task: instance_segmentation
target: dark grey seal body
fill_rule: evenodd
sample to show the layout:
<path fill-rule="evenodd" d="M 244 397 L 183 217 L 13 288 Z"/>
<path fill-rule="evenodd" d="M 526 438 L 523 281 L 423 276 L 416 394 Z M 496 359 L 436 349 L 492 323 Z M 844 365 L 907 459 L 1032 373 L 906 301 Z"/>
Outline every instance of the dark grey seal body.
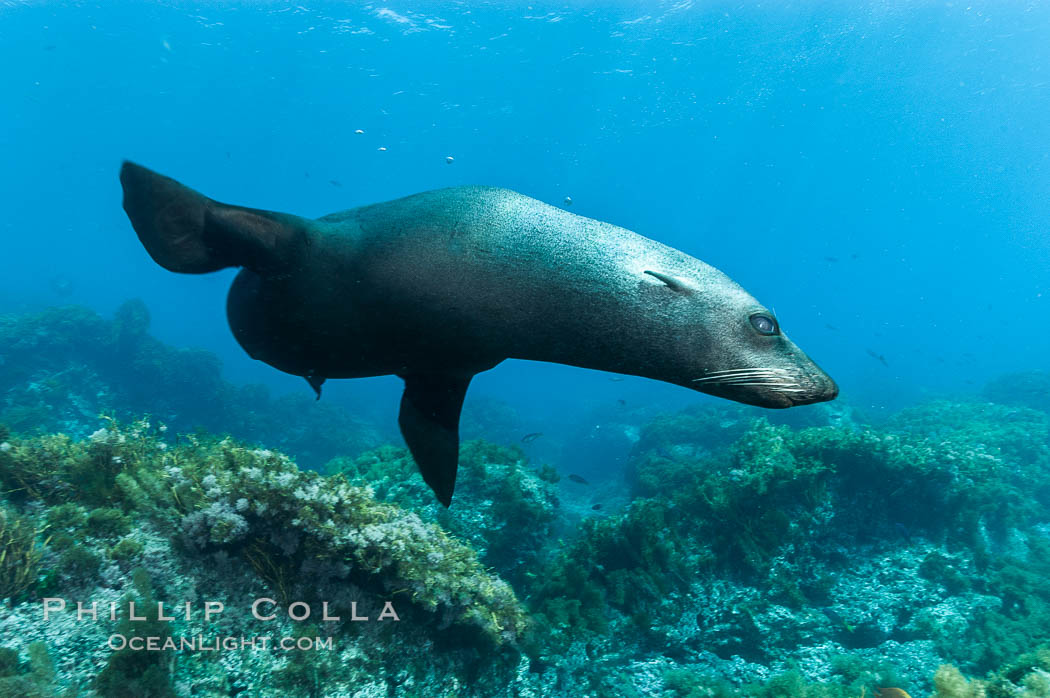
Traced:
<path fill-rule="evenodd" d="M 509 190 L 490 187 L 462 187 L 426 192 L 390 202 L 360 207 L 314 220 L 218 203 L 146 168 L 126 162 L 121 172 L 125 210 L 149 254 L 166 269 L 202 274 L 231 266 L 242 267 L 231 288 L 226 309 L 235 337 L 250 355 L 288 373 L 305 377 L 319 394 L 323 380 L 395 374 L 406 380 L 399 421 L 404 437 L 427 482 L 446 506 L 451 501 L 457 465 L 459 413 L 472 376 L 510 358 L 553 362 L 661 380 L 749 404 L 776 408 L 831 400 L 838 394 L 834 382 L 781 333 L 773 315 L 726 275 L 699 260 L 623 228 L 575 215 Z"/>

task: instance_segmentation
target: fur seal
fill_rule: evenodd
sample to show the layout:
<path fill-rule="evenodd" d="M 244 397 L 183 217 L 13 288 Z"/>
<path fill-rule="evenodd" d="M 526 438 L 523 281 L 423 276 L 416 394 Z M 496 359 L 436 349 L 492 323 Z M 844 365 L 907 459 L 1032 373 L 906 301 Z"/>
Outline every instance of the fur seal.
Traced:
<path fill-rule="evenodd" d="M 398 418 L 402 434 L 425 480 L 446 507 L 451 502 L 458 464 L 458 423 L 465 394 L 473 376 L 511 358 L 552 362 L 660 380 L 748 404 L 777 409 L 835 399 L 837 385 L 782 333 L 774 315 L 723 273 L 693 257 L 628 230 L 571 213 L 503 188 L 467 186 L 430 191 L 312 219 L 220 203 L 142 166 L 125 161 L 120 173 L 126 213 L 146 250 L 163 268 L 180 273 L 204 273 L 241 266 L 228 295 L 227 314 L 234 336 L 249 355 L 287 373 L 304 377 L 319 396 L 324 380 L 396 374 L 406 381 Z"/>

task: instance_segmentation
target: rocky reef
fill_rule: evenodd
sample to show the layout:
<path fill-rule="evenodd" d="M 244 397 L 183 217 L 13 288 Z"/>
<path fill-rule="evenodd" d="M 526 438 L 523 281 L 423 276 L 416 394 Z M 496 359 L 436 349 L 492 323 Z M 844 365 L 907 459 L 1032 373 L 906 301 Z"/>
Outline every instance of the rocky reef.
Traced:
<path fill-rule="evenodd" d="M 143 420 L 123 427 L 112 421 L 81 442 L 57 435 L 10 441 L 0 455 L 0 479 L 8 499 L 0 516 L 4 531 L 0 595 L 12 605 L 0 615 L 2 635 L 29 645 L 41 642 L 59 662 L 52 679 L 60 690 L 94 689 L 101 695 L 128 695 L 122 687 L 133 679 L 150 684 L 132 695 L 237 694 L 237 677 L 254 677 L 265 653 L 253 649 L 239 654 L 105 651 L 111 633 L 159 638 L 205 636 L 252 637 L 260 634 L 259 621 L 247 613 L 255 599 L 266 598 L 265 610 L 290 609 L 293 615 L 311 614 L 295 627 L 287 615 L 262 624 L 271 636 L 340 639 L 332 651 L 320 654 L 282 652 L 263 665 L 291 691 L 306 677 L 318 685 L 303 695 L 359 692 L 363 675 L 384 686 L 391 682 L 420 692 L 435 668 L 446 663 L 449 673 L 468 676 L 479 663 L 514 670 L 502 651 L 524 633 L 526 614 L 510 585 L 485 568 L 472 548 L 410 512 L 377 501 L 369 489 L 301 469 L 280 453 L 240 446 L 227 439 L 204 442 L 191 436 L 170 447 L 159 430 Z M 139 626 L 125 617 L 118 623 L 94 622 L 66 610 L 43 622 L 41 598 L 97 600 L 103 607 L 138 600 L 140 610 L 162 601 L 179 619 L 162 623 L 159 612 Z M 231 610 L 209 624 L 204 617 L 206 603 L 219 603 Z M 180 608 L 189 601 L 188 618 Z"/>
<path fill-rule="evenodd" d="M 639 423 L 628 479 L 587 485 L 527 459 L 520 448 L 476 440 L 463 443 L 457 496 L 451 510 L 437 505 L 404 447 L 369 443 L 367 428 L 335 410 L 330 420 L 278 419 L 280 399 L 241 403 L 244 389 L 221 382 L 213 359 L 165 346 L 147 335 L 142 309 L 132 304 L 111 321 L 71 309 L 0 321 L 0 399 L 8 426 L 0 428 L 0 696 L 595 696 L 858 698 L 888 687 L 937 698 L 1037 698 L 1050 696 L 1050 419 L 1039 403 L 1000 401 L 993 383 L 980 398 L 933 401 L 907 409 L 873 426 L 844 406 L 819 407 L 773 424 L 756 410 L 729 405 L 699 406 Z M 296 440 L 327 427 L 359 440 L 308 451 L 312 469 L 300 468 Z M 213 378 L 163 389 L 168 360 Z"/>

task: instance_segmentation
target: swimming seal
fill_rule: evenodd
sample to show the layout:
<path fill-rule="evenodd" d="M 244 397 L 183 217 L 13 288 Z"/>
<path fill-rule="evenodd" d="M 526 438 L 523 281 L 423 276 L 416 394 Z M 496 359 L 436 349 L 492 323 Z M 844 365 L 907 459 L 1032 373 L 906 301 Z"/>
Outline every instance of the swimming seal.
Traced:
<path fill-rule="evenodd" d="M 304 377 L 319 396 L 324 380 L 396 374 L 406 381 L 398 418 L 402 434 L 425 480 L 445 506 L 449 506 L 457 476 L 460 410 L 471 378 L 509 358 L 543 361 L 652 378 L 749 404 L 778 409 L 836 398 L 837 385 L 782 333 L 774 315 L 723 273 L 689 255 L 622 228 L 566 212 L 504 188 L 472 186 L 436 190 L 312 219 L 219 203 L 144 167 L 125 161 L 121 171 L 125 210 L 144 247 L 157 263 L 174 272 L 201 273 L 241 266 L 228 295 L 227 315 L 235 337 L 249 355 L 287 373 Z"/>

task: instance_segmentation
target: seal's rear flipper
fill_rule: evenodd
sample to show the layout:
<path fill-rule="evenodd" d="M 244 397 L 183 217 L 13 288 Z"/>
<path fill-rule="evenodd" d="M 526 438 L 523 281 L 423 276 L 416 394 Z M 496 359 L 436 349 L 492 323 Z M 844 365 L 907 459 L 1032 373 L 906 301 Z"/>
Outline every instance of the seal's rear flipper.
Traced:
<path fill-rule="evenodd" d="M 458 428 L 462 404 L 472 375 L 442 374 L 412 374 L 400 376 L 406 381 L 400 409 L 399 422 L 402 434 L 425 481 L 432 489 L 440 502 L 446 506 L 450 505 L 457 474 L 459 441 Z"/>
<path fill-rule="evenodd" d="M 311 373 L 304 377 L 315 392 L 317 401 L 321 399 L 321 390 L 326 378 L 317 376 Z"/>
<path fill-rule="evenodd" d="M 125 161 L 119 174 L 124 192 L 124 208 L 143 245 L 156 262 L 170 271 L 186 273 L 204 273 L 235 266 L 242 266 L 261 273 L 282 271 L 293 261 L 295 250 L 305 237 L 307 221 L 295 216 L 228 205 L 217 202 L 175 181 L 136 164 Z"/>

